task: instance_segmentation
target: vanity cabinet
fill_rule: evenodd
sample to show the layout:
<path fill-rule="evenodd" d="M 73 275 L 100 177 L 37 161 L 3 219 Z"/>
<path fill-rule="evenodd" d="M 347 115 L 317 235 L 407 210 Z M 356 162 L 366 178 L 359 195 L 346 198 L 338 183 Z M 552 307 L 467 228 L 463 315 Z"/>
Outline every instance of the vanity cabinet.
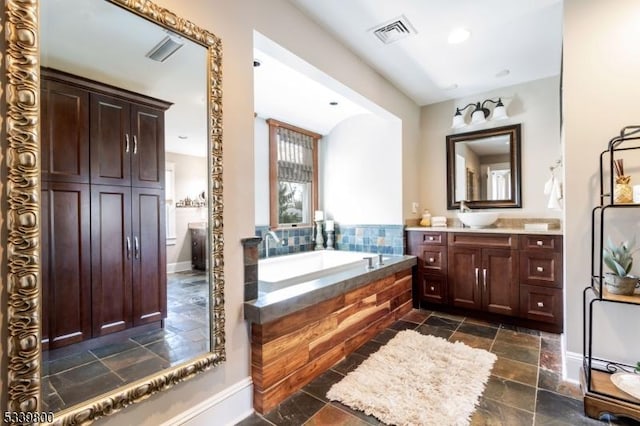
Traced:
<path fill-rule="evenodd" d="M 161 322 L 166 316 L 166 269 L 164 171 L 164 111 L 172 104 L 55 70 L 41 68 L 41 90 L 43 109 L 41 122 L 42 144 L 42 281 L 43 349 L 52 349 L 140 325 Z"/>
<path fill-rule="evenodd" d="M 418 261 L 416 281 L 416 286 L 420 299 L 433 303 L 442 304 L 447 302 L 447 258 L 446 235 L 444 232 L 409 232 L 408 253 L 417 257 Z"/>
<path fill-rule="evenodd" d="M 418 257 L 418 265 L 414 279 L 415 306 L 421 305 L 462 315 L 473 315 L 490 320 L 509 322 L 554 332 L 561 332 L 563 322 L 562 235 L 504 233 L 500 232 L 457 232 L 451 229 L 441 231 L 428 229 L 422 230 L 408 230 L 407 235 L 407 253 Z"/>
<path fill-rule="evenodd" d="M 191 240 L 192 268 L 198 270 L 206 270 L 206 228 L 197 228 L 193 227 L 195 228 L 190 228 Z"/>
<path fill-rule="evenodd" d="M 449 265 L 448 272 L 450 295 L 450 299 L 453 306 L 470 309 L 482 310 L 493 313 L 514 316 L 518 315 L 519 307 L 518 268 L 517 247 L 517 236 L 505 234 L 462 234 L 450 233 L 449 238 Z"/>

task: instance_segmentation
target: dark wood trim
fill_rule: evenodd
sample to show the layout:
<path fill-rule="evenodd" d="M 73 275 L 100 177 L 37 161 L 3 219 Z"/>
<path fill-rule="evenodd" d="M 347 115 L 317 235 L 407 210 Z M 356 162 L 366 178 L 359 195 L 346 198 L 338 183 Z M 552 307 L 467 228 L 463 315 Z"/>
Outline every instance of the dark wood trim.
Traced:
<path fill-rule="evenodd" d="M 318 209 L 319 204 L 318 163 L 318 142 L 322 135 L 270 118 L 266 120 L 269 127 L 269 184 L 270 192 L 269 196 L 270 226 L 271 229 L 278 229 L 280 226 L 278 219 L 278 185 L 277 162 L 277 128 L 280 127 L 309 136 L 313 139 L 313 161 L 312 202 L 310 213 L 311 220 L 307 223 L 299 223 L 296 228 L 313 226 L 313 217 L 314 211 Z"/>
<path fill-rule="evenodd" d="M 47 80 L 60 82 L 75 86 L 92 92 L 111 96 L 138 103 L 158 109 L 167 110 L 173 103 L 137 93 L 93 80 L 54 69 L 45 67 L 41 67 L 40 72 L 42 78 L 46 78 Z"/>
<path fill-rule="evenodd" d="M 286 128 L 287 129 L 300 133 L 307 135 L 317 140 L 322 138 L 323 136 L 319 134 L 299 127 L 277 120 L 269 118 L 265 121 L 269 124 L 269 126 Z"/>

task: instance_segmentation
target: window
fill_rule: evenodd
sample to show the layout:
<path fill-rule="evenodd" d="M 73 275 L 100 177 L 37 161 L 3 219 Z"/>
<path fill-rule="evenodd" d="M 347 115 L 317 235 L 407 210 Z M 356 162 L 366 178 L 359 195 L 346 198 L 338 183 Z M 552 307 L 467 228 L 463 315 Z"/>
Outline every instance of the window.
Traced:
<path fill-rule="evenodd" d="M 321 135 L 274 120 L 270 118 L 267 122 L 269 126 L 270 176 L 270 224 L 272 228 L 312 225 L 312 213 L 316 210 L 318 203 L 318 174 L 317 145 Z"/>

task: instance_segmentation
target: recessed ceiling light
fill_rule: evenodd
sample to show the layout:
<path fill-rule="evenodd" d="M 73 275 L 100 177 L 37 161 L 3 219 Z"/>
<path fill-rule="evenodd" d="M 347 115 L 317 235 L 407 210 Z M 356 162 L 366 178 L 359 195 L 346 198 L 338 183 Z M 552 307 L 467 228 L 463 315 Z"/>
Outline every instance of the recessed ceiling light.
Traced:
<path fill-rule="evenodd" d="M 254 67 L 258 67 L 262 64 L 261 63 L 259 60 L 255 59 L 253 61 L 253 65 Z"/>
<path fill-rule="evenodd" d="M 504 69 L 500 71 L 494 75 L 498 78 L 504 77 L 510 74 L 510 71 L 508 69 Z"/>
<path fill-rule="evenodd" d="M 448 38 L 448 43 L 451 44 L 457 44 L 461 43 L 465 41 L 469 38 L 471 33 L 468 29 L 464 28 L 460 27 L 462 28 L 457 28 L 452 30 L 449 35 Z"/>
<path fill-rule="evenodd" d="M 182 140 L 184 140 L 188 139 L 188 136 L 184 135 L 179 135 L 178 138 Z"/>
<path fill-rule="evenodd" d="M 454 83 L 455 84 L 452 84 L 444 88 L 444 90 L 453 90 L 458 88 L 458 84 Z"/>
<path fill-rule="evenodd" d="M 339 103 L 335 101 L 331 101 L 330 103 L 329 101 L 329 105 L 333 106 L 337 106 L 338 104 Z"/>

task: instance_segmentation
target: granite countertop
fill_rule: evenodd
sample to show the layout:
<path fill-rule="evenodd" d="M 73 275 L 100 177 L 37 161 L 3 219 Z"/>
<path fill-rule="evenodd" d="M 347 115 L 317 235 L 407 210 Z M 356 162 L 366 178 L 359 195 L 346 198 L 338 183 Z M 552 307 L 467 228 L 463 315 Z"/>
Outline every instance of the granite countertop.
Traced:
<path fill-rule="evenodd" d="M 477 233 L 491 233 L 514 234 L 528 234 L 551 235 L 563 235 L 563 230 L 559 228 L 544 230 L 545 231 L 533 230 L 528 230 L 521 227 L 498 227 L 476 228 L 463 227 L 459 226 L 437 227 L 408 226 L 404 230 L 411 231 L 421 231 L 444 232 L 454 232 Z"/>
<path fill-rule="evenodd" d="M 271 292 L 262 294 L 255 300 L 244 302 L 244 315 L 247 320 L 254 323 L 261 324 L 269 322 L 294 312 L 311 306 L 345 293 L 361 286 L 414 266 L 417 262 L 416 257 L 408 255 L 384 255 L 384 266 L 369 270 L 364 267 L 364 263 L 347 270 Z"/>

